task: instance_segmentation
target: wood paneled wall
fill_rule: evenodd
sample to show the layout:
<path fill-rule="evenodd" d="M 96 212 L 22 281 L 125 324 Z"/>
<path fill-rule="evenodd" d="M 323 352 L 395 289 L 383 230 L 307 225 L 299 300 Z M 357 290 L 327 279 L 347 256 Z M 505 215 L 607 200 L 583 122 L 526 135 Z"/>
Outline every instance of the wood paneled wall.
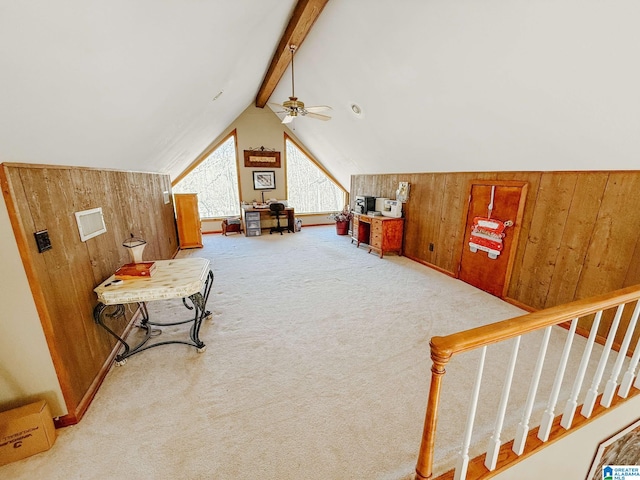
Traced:
<path fill-rule="evenodd" d="M 399 181 L 409 181 L 411 185 L 409 201 L 404 205 L 405 223 L 404 252 L 406 256 L 456 276 L 464 241 L 463 237 L 470 182 L 474 180 L 516 180 L 528 182 L 529 186 L 513 270 L 507 293 L 507 298 L 535 309 L 541 309 L 640 283 L 640 171 L 603 171 L 599 172 L 511 172 L 395 174 L 379 175 L 356 175 L 351 177 L 351 193 L 352 204 L 356 195 L 368 195 L 394 198 Z M 603 322 L 598 333 L 605 334 L 609 322 Z M 620 343 L 625 329 L 621 327 L 615 342 Z M 433 252 L 428 249 L 430 243 L 434 244 Z M 625 317 L 627 323 L 630 314 L 627 310 Z"/>
<path fill-rule="evenodd" d="M 69 413 L 61 424 L 76 423 L 88 405 L 108 367 L 108 360 L 115 346 L 115 340 L 93 322 L 92 310 L 98 302 L 93 289 L 122 264 L 130 262 L 129 252 L 121 244 L 131 233 L 148 241 L 144 253 L 144 260 L 171 258 L 178 249 L 173 203 L 164 203 L 163 192 L 171 192 L 170 177 L 157 174 L 18 164 L 3 164 L 0 174 L 3 192 L 18 245 Z M 82 243 L 80 239 L 74 212 L 102 207 L 107 232 Z M 33 233 L 47 228 L 53 249 L 38 254 Z M 123 321 L 119 326 L 121 332 L 128 322 Z"/>

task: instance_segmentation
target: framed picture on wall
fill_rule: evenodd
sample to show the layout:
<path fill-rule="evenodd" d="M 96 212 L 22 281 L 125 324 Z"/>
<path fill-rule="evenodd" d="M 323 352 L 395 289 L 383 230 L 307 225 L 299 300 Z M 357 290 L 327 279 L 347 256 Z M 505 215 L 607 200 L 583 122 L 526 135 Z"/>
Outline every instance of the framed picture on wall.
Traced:
<path fill-rule="evenodd" d="M 613 478 L 616 473 L 617 467 L 626 465 L 636 469 L 640 473 L 640 467 L 637 466 L 640 456 L 640 418 L 633 423 L 601 443 L 597 450 L 588 475 L 586 480 L 600 480 L 604 478 Z"/>
<path fill-rule="evenodd" d="M 249 168 L 253 167 L 264 168 L 281 168 L 281 163 L 280 152 L 264 150 L 244 150 L 244 166 Z"/>
<path fill-rule="evenodd" d="M 254 190 L 270 190 L 276 188 L 275 181 L 275 171 L 253 171 Z"/>

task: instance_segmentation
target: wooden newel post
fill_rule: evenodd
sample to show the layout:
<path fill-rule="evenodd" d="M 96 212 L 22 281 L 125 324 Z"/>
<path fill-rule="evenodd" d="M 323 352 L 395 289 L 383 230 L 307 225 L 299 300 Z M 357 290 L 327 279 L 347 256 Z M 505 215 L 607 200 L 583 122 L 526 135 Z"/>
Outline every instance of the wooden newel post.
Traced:
<path fill-rule="evenodd" d="M 416 469 L 416 480 L 427 480 L 432 478 L 433 470 L 433 460 L 439 401 L 442 379 L 446 372 L 445 367 L 451 357 L 450 353 L 446 356 L 434 351 L 433 343 L 431 343 L 431 356 L 433 363 L 431 370 L 432 374 L 422 439 Z"/>

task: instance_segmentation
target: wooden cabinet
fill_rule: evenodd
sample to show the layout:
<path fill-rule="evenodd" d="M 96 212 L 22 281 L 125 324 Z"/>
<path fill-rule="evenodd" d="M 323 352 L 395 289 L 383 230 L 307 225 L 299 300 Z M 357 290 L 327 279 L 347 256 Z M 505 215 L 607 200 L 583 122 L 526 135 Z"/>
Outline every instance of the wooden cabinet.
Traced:
<path fill-rule="evenodd" d="M 192 193 L 186 194 L 174 194 L 179 244 L 181 249 L 195 248 L 199 248 L 203 247 L 202 240 L 201 223 L 198 208 L 198 203 L 197 194 Z"/>
<path fill-rule="evenodd" d="M 404 218 L 395 218 L 379 216 L 359 215 L 355 214 L 352 223 L 352 244 L 355 240 L 358 247 L 362 243 L 369 244 L 369 252 L 376 251 L 382 259 L 384 253 L 395 252 L 402 256 Z"/>
<path fill-rule="evenodd" d="M 369 247 L 369 251 L 373 250 L 378 252 L 381 258 L 387 252 L 395 252 L 402 256 L 403 227 L 404 223 L 404 218 L 372 217 L 371 222 L 371 227 Z"/>

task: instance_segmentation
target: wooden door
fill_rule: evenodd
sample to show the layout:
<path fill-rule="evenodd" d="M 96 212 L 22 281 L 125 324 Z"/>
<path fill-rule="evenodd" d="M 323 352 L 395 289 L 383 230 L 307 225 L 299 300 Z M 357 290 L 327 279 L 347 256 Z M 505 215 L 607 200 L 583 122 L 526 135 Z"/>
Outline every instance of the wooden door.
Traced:
<path fill-rule="evenodd" d="M 463 245 L 459 268 L 458 278 L 498 297 L 504 297 L 512 268 L 526 195 L 527 183 L 523 182 L 473 181 L 470 188 L 469 203 L 467 211 Z M 493 209 L 489 211 L 491 202 Z"/>

